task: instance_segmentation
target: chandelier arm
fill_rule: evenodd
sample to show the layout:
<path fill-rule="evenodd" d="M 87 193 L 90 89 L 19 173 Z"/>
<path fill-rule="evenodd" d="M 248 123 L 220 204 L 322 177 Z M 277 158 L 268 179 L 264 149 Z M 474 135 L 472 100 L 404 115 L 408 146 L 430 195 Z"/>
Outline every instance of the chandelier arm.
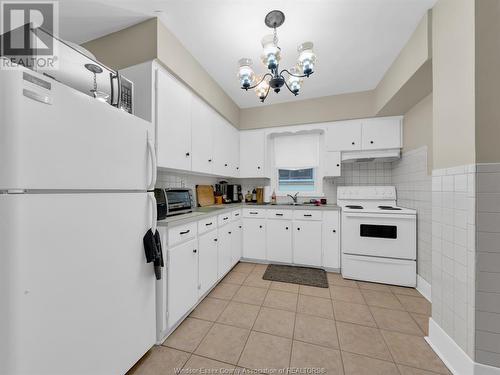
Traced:
<path fill-rule="evenodd" d="M 280 72 L 280 76 L 282 76 L 283 73 L 286 73 L 290 75 L 291 76 L 299 78 L 303 78 L 307 77 L 308 78 L 312 73 L 308 74 L 310 75 L 305 74 L 299 75 L 293 74 L 286 69 L 284 69 Z"/>
<path fill-rule="evenodd" d="M 283 76 L 280 76 L 284 79 L 284 83 L 287 88 L 294 96 L 298 96 L 298 92 L 291 91 L 293 90 L 291 89 L 286 81 Z"/>
<path fill-rule="evenodd" d="M 254 89 L 256 87 L 265 80 L 266 77 L 268 76 L 272 78 L 273 77 L 271 73 L 266 73 L 259 82 L 252 86 L 247 87 L 249 88 L 241 87 L 241 89 L 247 90 L 245 91 L 252 89 Z"/>

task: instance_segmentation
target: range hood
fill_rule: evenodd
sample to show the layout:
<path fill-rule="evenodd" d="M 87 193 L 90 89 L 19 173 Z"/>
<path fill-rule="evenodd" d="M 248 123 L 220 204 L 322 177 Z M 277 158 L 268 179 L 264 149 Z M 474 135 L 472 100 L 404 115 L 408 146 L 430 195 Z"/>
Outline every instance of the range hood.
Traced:
<path fill-rule="evenodd" d="M 342 152 L 341 157 L 342 162 L 369 162 L 374 161 L 391 162 L 400 159 L 401 153 L 399 147 L 394 149 L 373 150 L 353 151 L 348 151 Z"/>

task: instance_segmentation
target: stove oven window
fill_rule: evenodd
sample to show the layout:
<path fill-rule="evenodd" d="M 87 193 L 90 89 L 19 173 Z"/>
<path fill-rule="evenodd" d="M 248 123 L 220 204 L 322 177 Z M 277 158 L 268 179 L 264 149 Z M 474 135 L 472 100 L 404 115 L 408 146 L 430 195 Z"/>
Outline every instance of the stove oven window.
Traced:
<path fill-rule="evenodd" d="M 391 225 L 386 225 L 364 224 L 360 224 L 360 236 L 363 237 L 377 238 L 392 239 L 397 239 L 397 226 Z"/>

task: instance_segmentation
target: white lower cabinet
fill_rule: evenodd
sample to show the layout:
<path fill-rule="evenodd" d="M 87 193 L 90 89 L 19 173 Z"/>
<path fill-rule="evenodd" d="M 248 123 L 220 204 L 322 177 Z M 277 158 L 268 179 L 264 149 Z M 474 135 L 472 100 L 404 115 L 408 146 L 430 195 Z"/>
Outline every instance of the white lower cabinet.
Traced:
<path fill-rule="evenodd" d="M 199 286 L 198 295 L 200 297 L 204 295 L 216 282 L 218 278 L 218 241 L 217 230 L 212 230 L 210 232 L 200 235 L 198 240 L 199 244 L 198 269 L 198 282 Z"/>
<path fill-rule="evenodd" d="M 267 260 L 271 261 L 287 263 L 292 263 L 292 221 L 290 220 L 269 219 L 267 222 L 266 236 L 267 254 Z"/>
<path fill-rule="evenodd" d="M 325 211 L 323 217 L 323 267 L 333 269 L 340 269 L 340 216 L 338 211 Z"/>
<path fill-rule="evenodd" d="M 293 235 L 293 263 L 320 267 L 322 264 L 322 221 L 317 221 L 295 220 L 294 222 Z"/>
<path fill-rule="evenodd" d="M 218 278 L 222 278 L 232 266 L 232 251 L 231 247 L 232 233 L 232 225 L 228 224 L 218 228 Z"/>
<path fill-rule="evenodd" d="M 243 218 L 243 257 L 250 259 L 267 260 L 266 251 L 266 219 L 255 219 Z"/>
<path fill-rule="evenodd" d="M 241 220 L 238 220 L 231 224 L 233 228 L 231 238 L 232 266 L 239 262 L 242 257 L 242 237 L 243 229 Z"/>
<path fill-rule="evenodd" d="M 188 312 L 198 299 L 198 242 L 195 240 L 191 240 L 182 244 L 172 247 L 168 251 L 168 290 L 167 295 L 168 327 L 174 324 Z"/>

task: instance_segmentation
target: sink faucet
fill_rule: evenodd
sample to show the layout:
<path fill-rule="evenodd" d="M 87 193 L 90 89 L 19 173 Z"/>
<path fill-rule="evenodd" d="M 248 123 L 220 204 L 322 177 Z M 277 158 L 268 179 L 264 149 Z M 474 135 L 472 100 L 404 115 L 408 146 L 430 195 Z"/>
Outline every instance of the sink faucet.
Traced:
<path fill-rule="evenodd" d="M 286 195 L 292 199 L 294 204 L 297 204 L 298 196 L 299 192 L 295 193 L 294 195 L 288 194 Z"/>

